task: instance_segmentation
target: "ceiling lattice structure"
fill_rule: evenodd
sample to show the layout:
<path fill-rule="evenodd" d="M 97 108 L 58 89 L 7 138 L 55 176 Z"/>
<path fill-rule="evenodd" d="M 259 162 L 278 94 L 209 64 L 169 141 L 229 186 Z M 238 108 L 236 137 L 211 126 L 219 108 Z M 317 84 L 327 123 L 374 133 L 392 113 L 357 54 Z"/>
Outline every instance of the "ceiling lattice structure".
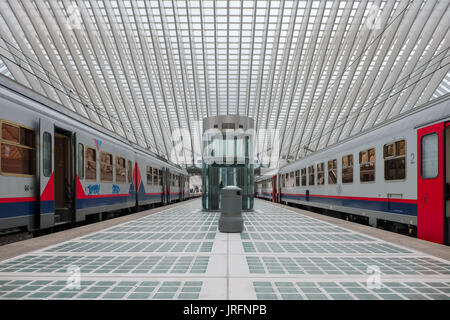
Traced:
<path fill-rule="evenodd" d="M 169 157 L 173 144 L 171 137 L 178 127 L 188 129 L 192 138 L 186 149 L 192 150 L 199 146 L 202 117 L 224 114 L 238 114 L 254 117 L 257 129 L 278 129 L 281 155 L 285 158 L 296 159 L 349 137 L 450 91 L 450 12 L 448 0 L 346 1 L 319 0 L 297 1 L 286 0 L 274 1 L 108 0 L 0 0 L 0 72 L 56 101 L 91 120 L 156 153 Z M 196 158 L 185 155 L 183 160 L 190 165 Z M 267 149 L 272 149 L 272 141 L 268 140 Z"/>

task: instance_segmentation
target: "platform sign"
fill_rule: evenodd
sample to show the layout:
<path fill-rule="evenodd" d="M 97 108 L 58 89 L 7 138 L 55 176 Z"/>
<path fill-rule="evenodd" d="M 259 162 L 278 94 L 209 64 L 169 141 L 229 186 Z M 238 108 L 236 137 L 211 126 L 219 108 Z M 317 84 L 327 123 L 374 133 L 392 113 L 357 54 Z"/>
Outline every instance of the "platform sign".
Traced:
<path fill-rule="evenodd" d="M 54 125 L 50 121 L 40 118 L 39 123 L 40 132 L 39 137 L 39 162 L 40 196 L 40 228 L 50 227 L 54 225 L 55 198 L 54 189 L 54 155 L 53 157 L 54 149 Z"/>
<path fill-rule="evenodd" d="M 442 244 L 444 243 L 446 218 L 445 215 L 445 191 L 444 162 L 444 138 L 445 122 L 436 124 L 417 130 L 418 166 L 418 190 L 417 194 L 418 198 L 417 203 L 418 207 L 417 214 L 417 232 L 418 238 Z"/>

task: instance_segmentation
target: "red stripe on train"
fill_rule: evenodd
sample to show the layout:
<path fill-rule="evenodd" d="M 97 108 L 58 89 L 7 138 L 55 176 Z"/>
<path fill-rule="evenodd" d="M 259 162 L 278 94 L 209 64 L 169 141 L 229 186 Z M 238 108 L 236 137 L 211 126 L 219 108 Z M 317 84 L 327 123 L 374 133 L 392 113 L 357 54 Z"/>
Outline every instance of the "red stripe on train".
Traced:
<path fill-rule="evenodd" d="M 40 198 L 41 201 L 54 201 L 54 192 L 55 194 L 54 187 L 54 173 L 52 173 L 51 177 L 50 177 L 48 182 L 41 195 Z"/>
<path fill-rule="evenodd" d="M 38 201 L 38 198 L 36 197 L 13 197 L 11 198 L 0 198 L 0 203 L 8 203 L 25 202 L 29 202 Z"/>

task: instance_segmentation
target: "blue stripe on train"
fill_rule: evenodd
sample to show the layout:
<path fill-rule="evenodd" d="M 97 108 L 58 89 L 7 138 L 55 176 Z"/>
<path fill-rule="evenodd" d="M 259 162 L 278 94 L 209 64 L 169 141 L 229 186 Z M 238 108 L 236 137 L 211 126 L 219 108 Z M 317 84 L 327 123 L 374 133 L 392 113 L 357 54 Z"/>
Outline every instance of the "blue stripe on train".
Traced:
<path fill-rule="evenodd" d="M 363 209 L 386 212 L 388 213 L 409 215 L 412 216 L 417 216 L 417 204 L 396 202 L 380 201 L 363 200 L 355 199 L 337 198 L 319 197 L 316 196 L 312 197 L 310 195 L 309 201 L 313 204 L 315 202 L 354 208 Z M 295 200 L 306 201 L 306 197 L 302 195 L 288 195 L 282 194 L 281 199 L 285 201 L 290 199 Z"/>
<path fill-rule="evenodd" d="M 18 202 L 0 203 L 0 218 L 10 218 L 14 217 L 25 216 L 35 214 L 39 211 L 39 201 L 27 201 L 23 202 Z"/>
<path fill-rule="evenodd" d="M 23 201 L 19 202 L 0 203 L 0 218 L 11 218 L 32 215 L 37 214 L 40 210 L 39 206 L 41 205 L 43 214 L 47 213 L 54 212 L 54 201 L 42 201 L 41 203 L 38 201 Z"/>

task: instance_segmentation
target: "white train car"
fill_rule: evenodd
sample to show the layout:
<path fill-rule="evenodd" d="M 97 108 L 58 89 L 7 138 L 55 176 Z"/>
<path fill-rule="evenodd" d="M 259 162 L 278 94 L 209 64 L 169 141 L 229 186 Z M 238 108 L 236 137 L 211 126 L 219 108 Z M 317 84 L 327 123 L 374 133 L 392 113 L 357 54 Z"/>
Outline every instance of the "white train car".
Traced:
<path fill-rule="evenodd" d="M 185 188 L 173 187 L 172 191 L 176 196 L 170 197 L 169 173 L 173 176 L 173 180 L 184 184 L 189 178 L 187 171 L 162 160 L 139 147 L 126 141 L 121 137 L 85 119 L 65 108 L 2 75 L 0 82 L 0 230 L 19 227 L 33 231 L 52 227 L 59 224 L 85 220 L 88 215 L 96 214 L 99 218 L 104 212 L 137 210 L 139 206 L 168 203 L 186 199 L 189 195 Z"/>
<path fill-rule="evenodd" d="M 259 198 L 270 200 L 275 202 L 275 195 L 276 193 L 274 187 L 275 189 L 276 182 L 273 177 L 276 177 L 277 171 L 273 171 L 265 174 L 261 176 L 255 178 L 255 196 Z"/>
<path fill-rule="evenodd" d="M 343 213 L 350 217 L 364 217 L 370 225 L 375 226 L 388 222 L 396 226 L 408 226 L 413 229 L 417 228 L 417 235 L 420 239 L 449 244 L 450 214 L 449 194 L 450 176 L 450 96 L 446 95 L 389 122 L 292 163 L 282 167 L 273 179 L 272 195 L 268 196 L 275 201 L 290 204 L 298 204 L 317 209 Z M 263 192 L 271 192 L 267 187 Z"/>

